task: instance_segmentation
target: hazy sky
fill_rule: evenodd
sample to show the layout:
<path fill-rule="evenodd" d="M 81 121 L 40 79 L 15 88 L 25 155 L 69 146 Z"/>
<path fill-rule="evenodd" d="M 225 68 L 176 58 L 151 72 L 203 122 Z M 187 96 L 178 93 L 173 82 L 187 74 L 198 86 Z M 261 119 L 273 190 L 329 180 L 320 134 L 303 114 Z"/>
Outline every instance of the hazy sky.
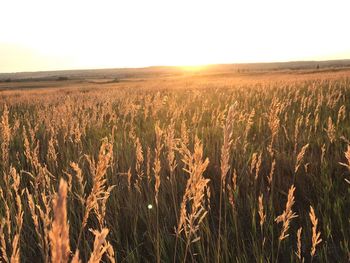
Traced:
<path fill-rule="evenodd" d="M 0 72 L 27 71 L 80 68 L 120 67 L 135 67 L 155 65 L 167 65 L 251 62 L 260 61 L 315 60 L 350 58 L 350 1 L 331 0 L 327 1 L 317 0 L 255 0 L 208 1 L 180 0 L 125 0 L 121 1 L 93 0 L 2 0 L 0 4 Z"/>

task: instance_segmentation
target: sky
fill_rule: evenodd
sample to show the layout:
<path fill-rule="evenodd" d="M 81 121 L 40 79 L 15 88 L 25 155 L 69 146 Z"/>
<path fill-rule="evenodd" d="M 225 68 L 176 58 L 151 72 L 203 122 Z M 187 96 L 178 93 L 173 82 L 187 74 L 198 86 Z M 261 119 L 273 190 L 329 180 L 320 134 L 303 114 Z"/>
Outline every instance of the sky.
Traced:
<path fill-rule="evenodd" d="M 0 72 L 12 72 L 70 69 L 130 67 L 140 67 L 160 65 L 199 65 L 203 64 L 311 60 L 350 59 L 350 1 L 346 0 L 232 0 L 228 1 L 182 0 L 68 0 L 1 0 L 0 5 Z"/>

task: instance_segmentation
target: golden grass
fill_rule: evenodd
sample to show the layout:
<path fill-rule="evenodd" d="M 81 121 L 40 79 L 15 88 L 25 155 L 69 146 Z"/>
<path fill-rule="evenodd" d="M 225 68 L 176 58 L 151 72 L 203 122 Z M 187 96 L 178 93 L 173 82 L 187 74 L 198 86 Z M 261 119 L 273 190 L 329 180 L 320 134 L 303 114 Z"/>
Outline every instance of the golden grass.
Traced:
<path fill-rule="evenodd" d="M 52 222 L 52 226 L 49 234 L 50 240 L 51 254 L 51 258 L 52 262 L 58 262 L 63 263 L 68 262 L 69 257 L 70 253 L 69 234 L 69 225 L 67 221 L 67 195 L 68 187 L 66 182 L 62 179 L 61 179 L 58 191 L 58 193 L 53 201 L 53 206 L 54 218 Z"/>
<path fill-rule="evenodd" d="M 310 74 L 270 73 L 232 75 L 228 74 L 188 75 L 115 83 L 81 83 L 69 80 L 66 84 L 48 83 L 49 89 L 15 90 L 16 83 L 9 84 L 12 90 L 0 90 L 0 232 L 0 259 L 4 262 L 258 262 L 330 262 L 334 260 L 345 263 L 349 256 L 350 229 L 349 224 L 349 186 L 350 162 L 350 119 L 346 110 L 350 108 L 350 71 L 343 71 Z M 31 83 L 40 87 L 46 83 Z M 0 89 L 6 84 L 0 82 Z"/>
<path fill-rule="evenodd" d="M 321 233 L 317 231 L 318 220 L 315 214 L 314 210 L 312 206 L 310 206 L 310 212 L 309 214 L 312 225 L 312 244 L 311 251 L 310 253 L 312 258 L 313 258 L 316 252 L 316 246 L 322 242 L 322 241 L 321 237 L 320 239 Z"/>
<path fill-rule="evenodd" d="M 295 202 L 294 194 L 295 188 L 292 184 L 288 192 L 288 197 L 285 209 L 282 214 L 275 218 L 276 223 L 282 223 L 282 229 L 279 238 L 280 242 L 289 236 L 288 231 L 290 227 L 290 224 L 292 219 L 297 217 L 297 213 L 293 212 L 292 208 Z"/>

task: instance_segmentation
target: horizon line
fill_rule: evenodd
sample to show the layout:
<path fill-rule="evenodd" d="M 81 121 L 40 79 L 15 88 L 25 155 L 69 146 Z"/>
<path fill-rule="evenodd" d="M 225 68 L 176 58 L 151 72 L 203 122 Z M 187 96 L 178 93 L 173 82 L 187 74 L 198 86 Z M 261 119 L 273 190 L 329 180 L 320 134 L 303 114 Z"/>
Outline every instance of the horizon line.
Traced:
<path fill-rule="evenodd" d="M 34 73 L 44 73 L 48 72 L 69 71 L 87 71 L 92 70 L 90 71 L 101 70 L 112 70 L 114 69 L 119 70 L 126 69 L 124 70 L 131 69 L 138 69 L 161 68 L 179 68 L 184 67 L 209 66 L 232 65 L 243 65 L 266 64 L 278 64 L 299 63 L 297 62 L 305 63 L 309 62 L 310 63 L 324 62 L 339 61 L 344 61 L 349 60 L 350 63 L 350 58 L 338 58 L 334 59 L 316 59 L 294 60 L 288 60 L 282 61 L 284 60 L 269 61 L 241 62 L 235 62 L 229 63 L 231 62 L 219 63 L 208 63 L 188 65 L 172 64 L 174 65 L 160 65 L 162 64 L 157 65 L 137 66 L 112 67 L 99 67 L 93 68 L 89 67 L 83 68 L 85 67 L 73 68 L 63 68 L 43 70 L 38 70 L 18 71 L 0 72 L 0 74 L 13 74 Z"/>

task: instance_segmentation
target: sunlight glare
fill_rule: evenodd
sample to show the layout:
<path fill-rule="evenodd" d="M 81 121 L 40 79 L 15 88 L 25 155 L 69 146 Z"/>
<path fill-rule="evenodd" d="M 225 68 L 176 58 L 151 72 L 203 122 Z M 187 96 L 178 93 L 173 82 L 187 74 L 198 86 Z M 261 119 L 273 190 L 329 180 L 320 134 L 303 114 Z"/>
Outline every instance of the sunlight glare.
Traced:
<path fill-rule="evenodd" d="M 106 0 L 102 1 L 65 0 L 57 1 L 34 0 L 36 1 L 12 0 L 2 2 L 2 10 L 6 10 L 0 17 L 0 56 L 8 59 L 0 60 L 0 72 L 23 70 L 31 70 L 69 68 L 143 67 L 148 66 L 175 66 L 186 65 L 185 70 L 196 71 L 199 67 L 186 67 L 193 65 L 297 60 L 350 58 L 350 37 L 347 33 L 349 2 L 341 0 L 325 1 L 282 1 L 272 0 L 261 1 L 255 0 L 219 1 L 175 1 L 161 0 L 139 1 L 135 0 L 125 1 Z"/>

